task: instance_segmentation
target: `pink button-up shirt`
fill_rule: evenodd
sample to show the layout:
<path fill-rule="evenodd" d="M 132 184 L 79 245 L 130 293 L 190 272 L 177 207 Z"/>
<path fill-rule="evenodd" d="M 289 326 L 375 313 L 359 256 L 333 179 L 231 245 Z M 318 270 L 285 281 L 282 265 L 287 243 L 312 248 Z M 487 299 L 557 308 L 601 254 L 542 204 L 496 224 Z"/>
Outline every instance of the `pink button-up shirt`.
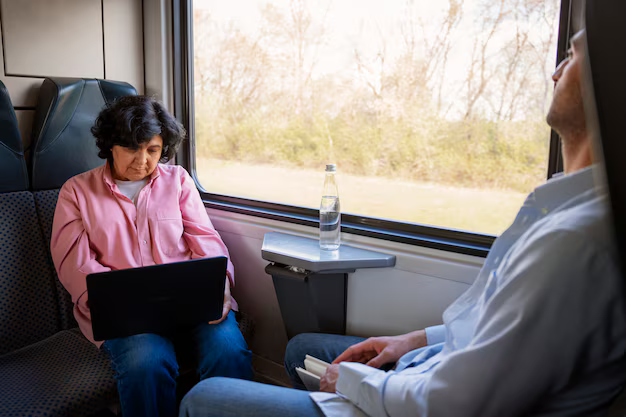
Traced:
<path fill-rule="evenodd" d="M 82 332 L 90 341 L 99 346 L 103 342 L 94 342 L 93 337 L 86 284 L 86 276 L 91 273 L 153 265 L 206 257 L 229 256 L 227 248 L 209 218 L 193 181 L 185 169 L 179 166 L 159 164 L 150 176 L 148 182 L 138 195 L 136 205 L 121 193 L 112 177 L 108 163 L 102 166 L 69 179 L 62 187 L 59 195 L 54 218 L 51 241 L 51 254 L 60 280 L 71 295 L 74 303 L 74 315 Z M 234 287 L 234 270 L 229 258 L 227 272 L 231 286 Z"/>

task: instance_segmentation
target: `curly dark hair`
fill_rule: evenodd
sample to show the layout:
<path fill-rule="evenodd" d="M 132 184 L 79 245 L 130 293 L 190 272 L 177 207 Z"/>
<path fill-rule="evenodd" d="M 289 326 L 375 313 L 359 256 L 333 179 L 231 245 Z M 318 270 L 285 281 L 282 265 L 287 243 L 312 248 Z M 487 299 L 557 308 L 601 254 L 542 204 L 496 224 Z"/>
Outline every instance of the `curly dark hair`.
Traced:
<path fill-rule="evenodd" d="M 162 103 L 149 96 L 126 96 L 118 99 L 111 104 L 107 104 L 105 108 L 100 112 L 91 131 L 95 138 L 99 151 L 98 156 L 112 163 L 112 146 L 117 145 L 137 150 L 142 143 L 148 142 L 156 135 L 160 135 L 163 141 L 163 148 L 160 162 L 167 162 L 174 156 L 186 133 L 184 127 L 167 111 Z"/>

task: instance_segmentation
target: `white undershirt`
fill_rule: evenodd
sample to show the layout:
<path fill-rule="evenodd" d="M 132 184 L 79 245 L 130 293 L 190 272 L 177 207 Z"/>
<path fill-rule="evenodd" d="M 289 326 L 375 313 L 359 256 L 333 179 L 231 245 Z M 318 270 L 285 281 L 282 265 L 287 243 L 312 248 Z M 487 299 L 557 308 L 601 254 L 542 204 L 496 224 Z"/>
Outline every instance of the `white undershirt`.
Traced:
<path fill-rule="evenodd" d="M 131 181 L 115 180 L 116 183 L 121 193 L 131 200 L 136 205 L 136 200 L 140 192 L 147 183 L 149 179 L 145 178 L 145 179 L 137 181 Z"/>

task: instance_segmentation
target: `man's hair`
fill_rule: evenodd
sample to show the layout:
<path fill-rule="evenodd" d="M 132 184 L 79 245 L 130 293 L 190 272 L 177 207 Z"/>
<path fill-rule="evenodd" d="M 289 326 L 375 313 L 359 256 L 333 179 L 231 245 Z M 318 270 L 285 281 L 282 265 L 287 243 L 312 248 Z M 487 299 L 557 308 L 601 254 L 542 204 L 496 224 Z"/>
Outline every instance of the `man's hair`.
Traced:
<path fill-rule="evenodd" d="M 163 147 L 160 162 L 167 162 L 174 156 L 186 133 L 183 127 L 165 108 L 162 103 L 148 96 L 125 96 L 106 106 L 99 114 L 91 131 L 95 138 L 99 150 L 98 157 L 112 161 L 112 147 L 116 145 L 133 149 L 137 149 L 143 143 L 149 142 L 156 135 L 160 135 L 163 141 Z"/>

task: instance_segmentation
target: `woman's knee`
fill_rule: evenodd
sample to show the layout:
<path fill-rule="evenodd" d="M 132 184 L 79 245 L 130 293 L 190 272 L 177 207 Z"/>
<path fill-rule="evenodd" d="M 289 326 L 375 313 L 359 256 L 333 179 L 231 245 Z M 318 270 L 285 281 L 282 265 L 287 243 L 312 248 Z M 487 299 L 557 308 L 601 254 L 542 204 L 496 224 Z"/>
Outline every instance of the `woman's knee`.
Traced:
<path fill-rule="evenodd" d="M 178 375 L 178 365 L 175 359 L 169 357 L 164 355 L 146 353 L 142 355 L 134 357 L 132 361 L 129 361 L 126 371 L 128 377 L 145 379 L 157 381 L 162 381 L 175 380 Z"/>
<path fill-rule="evenodd" d="M 215 351 L 205 356 L 199 365 L 198 373 L 201 379 L 212 377 L 230 377 L 244 379 L 252 379 L 253 375 L 251 361 L 251 352 L 245 346 L 231 345 L 224 345 Z"/>
<path fill-rule="evenodd" d="M 245 379 L 252 379 L 251 353 L 247 347 L 246 343 L 237 326 L 233 318 L 232 322 L 226 323 L 222 323 L 219 327 L 211 329 L 204 335 L 199 347 L 200 353 L 198 371 L 200 378 L 203 379 L 213 376 L 231 377 Z"/>
<path fill-rule="evenodd" d="M 178 366 L 173 348 L 168 341 L 161 338 L 160 336 L 147 334 L 133 336 L 127 339 L 105 344 L 105 348 L 109 351 L 114 367 L 119 378 L 151 378 L 156 380 L 160 380 L 170 378 L 175 379 L 178 374 Z"/>

